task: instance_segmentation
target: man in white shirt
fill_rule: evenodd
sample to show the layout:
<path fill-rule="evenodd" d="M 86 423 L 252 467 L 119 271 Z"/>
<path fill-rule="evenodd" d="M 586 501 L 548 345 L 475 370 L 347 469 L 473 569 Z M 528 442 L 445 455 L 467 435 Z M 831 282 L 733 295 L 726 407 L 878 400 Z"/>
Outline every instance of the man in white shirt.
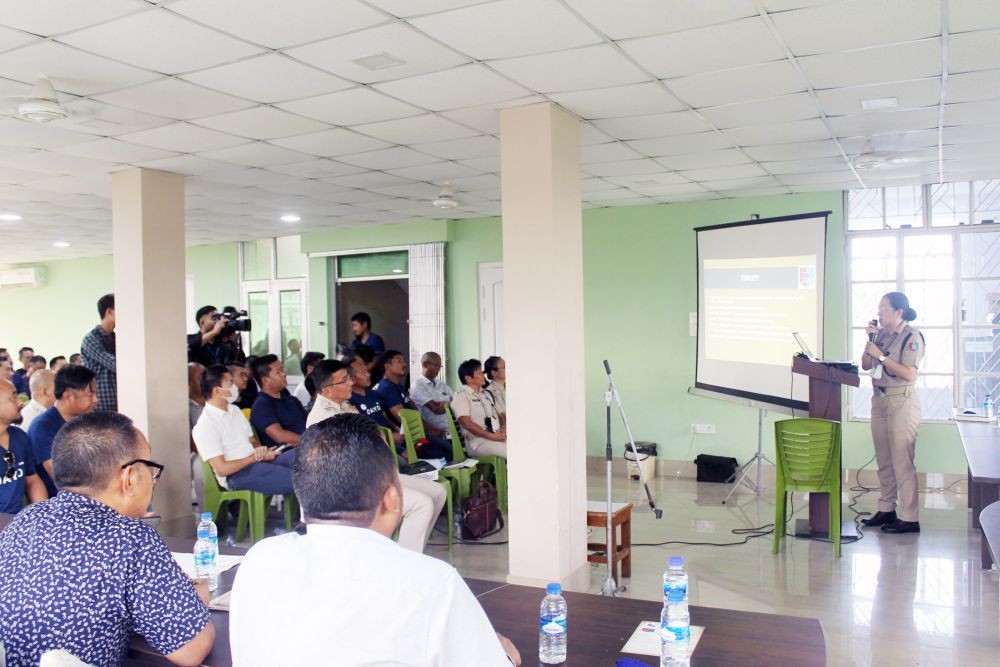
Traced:
<path fill-rule="evenodd" d="M 400 527 L 399 540 L 400 545 L 421 553 L 447 500 L 447 491 L 435 481 L 403 475 L 400 483 L 405 490 L 403 501 L 403 520 Z M 352 393 L 353 381 L 349 373 L 349 366 L 337 360 L 327 359 L 318 363 L 314 369 L 313 376 L 317 391 L 315 404 L 308 417 L 306 430 L 339 414 L 358 414 L 357 408 L 348 401 Z M 391 446 L 386 447 L 392 451 Z"/>
<path fill-rule="evenodd" d="M 26 432 L 34 418 L 55 404 L 56 399 L 54 393 L 55 371 L 48 369 L 41 369 L 34 372 L 29 379 L 29 386 L 31 393 L 31 400 L 21 411 L 22 422 L 19 427 Z"/>
<path fill-rule="evenodd" d="M 210 464 L 221 486 L 233 490 L 247 489 L 270 495 L 283 495 L 292 492 L 291 468 L 295 455 L 294 448 L 280 454 L 276 449 L 259 446 L 254 437 L 249 423 L 239 408 L 233 405 L 239 394 L 228 369 L 222 365 L 211 365 L 202 374 L 202 391 L 207 400 L 204 409 L 193 430 L 192 436 L 201 458 Z"/>
<path fill-rule="evenodd" d="M 427 352 L 421 357 L 422 375 L 416 379 L 410 391 L 410 398 L 417 406 L 424 421 L 441 431 L 446 438 L 450 438 L 448 419 L 445 413 L 445 406 L 451 403 L 454 393 L 444 380 L 438 378 L 442 365 L 441 356 L 435 352 Z"/>
<path fill-rule="evenodd" d="M 259 541 L 245 556 L 236 575 L 231 602 L 229 639 L 235 667 L 262 665 L 360 665 L 387 664 L 501 667 L 520 664 L 520 657 L 510 641 L 496 634 L 478 602 L 455 569 L 447 563 L 402 548 L 390 539 L 401 518 L 403 494 L 392 451 L 384 443 L 373 421 L 362 415 L 341 414 L 308 428 L 300 442 L 293 477 L 307 525 L 306 535 L 295 532 Z"/>

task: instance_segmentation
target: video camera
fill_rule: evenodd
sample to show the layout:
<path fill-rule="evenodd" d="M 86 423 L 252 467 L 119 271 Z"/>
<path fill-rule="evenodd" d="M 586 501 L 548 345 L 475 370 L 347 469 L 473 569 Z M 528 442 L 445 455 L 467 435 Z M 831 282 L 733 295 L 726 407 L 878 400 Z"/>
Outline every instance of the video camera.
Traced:
<path fill-rule="evenodd" d="M 222 336 L 227 337 L 236 332 L 247 332 L 251 331 L 251 321 L 246 310 L 238 310 L 232 306 L 225 306 L 221 313 L 215 312 L 212 317 L 213 320 L 224 319 L 226 322 L 222 330 Z"/>

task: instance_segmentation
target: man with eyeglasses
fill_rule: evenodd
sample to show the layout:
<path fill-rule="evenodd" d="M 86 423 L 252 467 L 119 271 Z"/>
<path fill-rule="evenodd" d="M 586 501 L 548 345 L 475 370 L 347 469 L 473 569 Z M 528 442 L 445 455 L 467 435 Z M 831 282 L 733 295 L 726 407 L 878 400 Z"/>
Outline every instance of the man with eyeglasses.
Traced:
<path fill-rule="evenodd" d="M 93 411 L 98 403 L 95 372 L 84 366 L 66 365 L 58 371 L 55 378 L 56 403 L 33 420 L 28 431 L 38 475 L 44 483 L 50 499 L 55 496 L 58 490 L 53 480 L 52 464 L 53 444 L 58 433 L 65 423 L 76 417 Z"/>
<path fill-rule="evenodd" d="M 358 412 L 349 402 L 352 391 L 353 383 L 348 367 L 338 360 L 330 359 L 320 361 L 314 366 L 311 376 L 316 389 L 316 396 L 314 404 L 308 416 L 306 424 L 307 428 L 336 414 Z"/>
<path fill-rule="evenodd" d="M 445 438 L 450 438 L 448 419 L 444 407 L 450 404 L 455 394 L 444 380 L 438 377 L 442 367 L 442 360 L 439 354 L 435 352 L 427 352 L 421 358 L 422 375 L 416 378 L 410 392 L 410 398 L 417 405 L 424 421 L 440 431 Z"/>
<path fill-rule="evenodd" d="M 0 451 L 3 461 L 0 471 L 0 513 L 14 514 L 21 510 L 25 494 L 32 503 L 48 499 L 44 484 L 36 473 L 33 456 L 27 435 L 12 423 L 17 420 L 21 410 L 21 403 L 16 393 L 13 383 L 7 380 L 0 380 Z"/>
<path fill-rule="evenodd" d="M 24 508 L 0 534 L 0 632 L 9 665 L 35 665 L 44 651 L 62 648 L 89 665 L 122 665 L 133 633 L 141 635 L 173 664 L 198 666 L 211 649 L 216 634 L 204 603 L 155 530 L 140 520 L 151 502 L 154 486 L 164 467 L 151 460 L 151 446 L 128 418 L 118 413 L 95 412 L 72 419 L 59 431 L 53 450 L 52 468 L 61 494 L 49 501 Z"/>

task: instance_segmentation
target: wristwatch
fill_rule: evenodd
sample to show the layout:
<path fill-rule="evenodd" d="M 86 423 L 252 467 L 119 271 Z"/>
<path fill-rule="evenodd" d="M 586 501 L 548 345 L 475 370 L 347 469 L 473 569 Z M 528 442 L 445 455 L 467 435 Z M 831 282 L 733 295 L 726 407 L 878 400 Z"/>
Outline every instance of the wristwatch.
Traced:
<path fill-rule="evenodd" d="M 883 364 L 886 359 L 886 356 L 884 355 L 882 355 L 878 357 L 878 361 Z"/>

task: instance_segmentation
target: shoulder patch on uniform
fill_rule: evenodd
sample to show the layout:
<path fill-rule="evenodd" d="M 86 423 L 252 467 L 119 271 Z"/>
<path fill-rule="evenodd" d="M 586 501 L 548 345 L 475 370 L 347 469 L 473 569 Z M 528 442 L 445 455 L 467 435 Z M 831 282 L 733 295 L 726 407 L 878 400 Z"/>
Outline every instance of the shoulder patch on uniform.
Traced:
<path fill-rule="evenodd" d="M 915 352 L 920 349 L 919 337 L 913 337 L 909 343 L 908 347 L 911 351 Z"/>

